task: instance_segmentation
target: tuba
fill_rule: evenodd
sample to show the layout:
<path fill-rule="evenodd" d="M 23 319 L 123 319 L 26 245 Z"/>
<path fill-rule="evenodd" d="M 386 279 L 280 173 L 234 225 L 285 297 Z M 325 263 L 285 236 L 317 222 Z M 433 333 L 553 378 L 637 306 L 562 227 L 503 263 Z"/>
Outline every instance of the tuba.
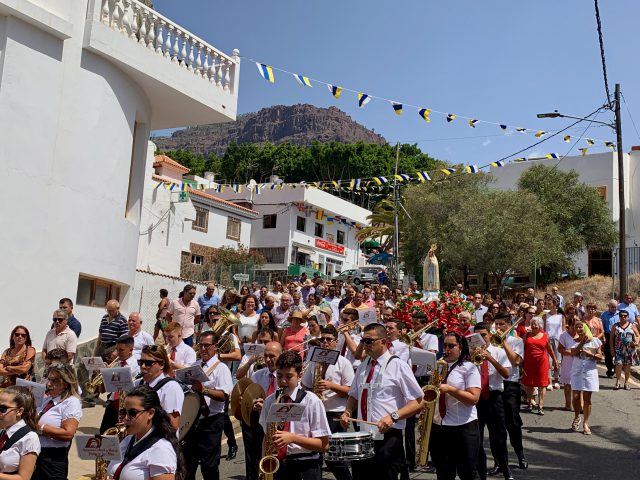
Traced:
<path fill-rule="evenodd" d="M 281 426 L 276 422 L 270 422 L 267 426 L 267 430 L 264 439 L 264 454 L 259 463 L 259 476 L 260 480 L 273 480 L 275 474 L 278 470 L 280 466 L 280 461 L 278 457 L 278 449 L 273 441 L 273 437 L 279 428 Z M 282 397 L 285 389 L 281 389 L 277 394 L 275 402 L 278 403 Z"/>
<path fill-rule="evenodd" d="M 222 317 L 212 327 L 212 331 L 219 337 L 223 337 L 227 329 L 232 326 L 238 325 L 240 321 L 238 316 L 230 310 L 220 306 L 218 306 L 218 310 Z"/>
<path fill-rule="evenodd" d="M 100 389 L 104 384 L 104 380 L 101 372 L 98 370 L 94 372 L 94 373 L 91 379 L 85 383 L 85 390 L 88 395 L 93 395 L 97 392 L 99 393 Z M 105 368 L 112 368 L 120 361 L 117 357 L 113 362 Z"/>
<path fill-rule="evenodd" d="M 430 383 L 423 388 L 424 397 L 423 398 L 423 408 L 418 415 L 417 421 L 418 431 L 418 436 L 416 454 L 416 464 L 420 466 L 425 466 L 427 462 L 429 447 L 429 439 L 435 410 L 440 394 L 439 386 L 444 380 L 447 375 L 448 367 L 447 363 L 443 360 L 437 360 L 435 371 L 433 371 Z"/>

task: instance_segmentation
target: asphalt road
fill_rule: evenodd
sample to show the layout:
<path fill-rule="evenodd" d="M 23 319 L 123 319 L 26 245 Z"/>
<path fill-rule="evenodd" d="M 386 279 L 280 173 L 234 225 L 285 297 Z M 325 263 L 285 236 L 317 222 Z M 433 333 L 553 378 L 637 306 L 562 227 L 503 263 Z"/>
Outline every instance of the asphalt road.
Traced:
<path fill-rule="evenodd" d="M 593 412 L 591 422 L 592 436 L 587 436 L 570 430 L 573 413 L 562 410 L 564 403 L 562 390 L 548 391 L 545 400 L 545 416 L 523 412 L 523 433 L 527 458 L 530 464 L 529 469 L 525 471 L 514 468 L 515 479 L 564 479 L 596 479 L 603 480 L 640 478 L 640 389 L 640 382 L 631 379 L 632 390 L 613 390 L 614 381 L 600 376 L 600 392 L 593 396 Z M 240 480 L 244 478 L 244 457 L 241 437 L 237 436 L 240 452 L 234 461 L 221 460 L 221 478 Z M 435 475 L 418 471 L 411 475 L 412 479 L 428 480 L 435 479 Z M 324 479 L 334 478 L 329 472 L 325 472 Z M 515 455 L 510 451 L 510 461 L 515 462 Z M 222 452 L 226 456 L 227 447 L 225 443 Z M 486 449 L 490 451 L 487 442 Z"/>

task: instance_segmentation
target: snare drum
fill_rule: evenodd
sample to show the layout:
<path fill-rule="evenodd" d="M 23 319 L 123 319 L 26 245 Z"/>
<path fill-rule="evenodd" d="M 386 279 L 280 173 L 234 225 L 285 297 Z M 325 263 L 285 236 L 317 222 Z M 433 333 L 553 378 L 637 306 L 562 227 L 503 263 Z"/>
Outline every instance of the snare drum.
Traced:
<path fill-rule="evenodd" d="M 374 457 L 374 441 L 372 432 L 340 432 L 329 435 L 329 447 L 328 451 L 325 455 L 325 460 L 332 461 L 351 461 L 367 459 Z"/>

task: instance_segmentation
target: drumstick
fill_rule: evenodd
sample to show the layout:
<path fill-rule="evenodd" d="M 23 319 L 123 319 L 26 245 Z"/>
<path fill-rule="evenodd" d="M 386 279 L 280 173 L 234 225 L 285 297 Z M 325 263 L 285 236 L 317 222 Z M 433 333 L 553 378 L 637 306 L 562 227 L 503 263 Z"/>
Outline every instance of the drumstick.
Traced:
<path fill-rule="evenodd" d="M 348 421 L 356 423 L 362 423 L 374 426 L 375 426 L 379 425 L 377 423 L 359 419 L 351 418 L 350 418 L 346 421 Z"/>

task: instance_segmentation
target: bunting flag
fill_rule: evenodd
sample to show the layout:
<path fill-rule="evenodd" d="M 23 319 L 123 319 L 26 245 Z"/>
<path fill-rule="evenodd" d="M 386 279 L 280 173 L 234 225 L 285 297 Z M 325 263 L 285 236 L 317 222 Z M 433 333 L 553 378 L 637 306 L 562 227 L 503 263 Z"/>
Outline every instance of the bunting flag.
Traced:
<path fill-rule="evenodd" d="M 592 146 L 593 146 L 595 142 L 593 141 L 595 140 L 591 139 L 587 138 L 586 141 L 587 145 Z"/>
<path fill-rule="evenodd" d="M 241 193 L 242 191 L 242 185 L 238 184 L 234 184 L 232 187 L 232 190 L 236 193 Z"/>
<path fill-rule="evenodd" d="M 260 195 L 261 193 L 261 189 L 260 185 L 255 185 L 254 190 L 254 191 L 256 195 Z"/>
<path fill-rule="evenodd" d="M 567 135 L 563 137 L 563 140 L 568 143 L 570 143 L 571 139 L 571 136 L 569 135 Z"/>
<path fill-rule="evenodd" d="M 513 160 L 516 162 L 522 162 L 528 160 L 524 157 L 520 157 Z"/>
<path fill-rule="evenodd" d="M 312 87 L 311 81 L 308 77 L 296 74 L 292 74 L 300 86 Z"/>
<path fill-rule="evenodd" d="M 320 209 L 316 211 L 315 219 L 318 220 L 322 220 L 324 215 L 324 210 Z"/>
<path fill-rule="evenodd" d="M 454 114 L 448 114 L 446 118 L 446 121 L 449 123 L 453 121 L 457 116 Z"/>
<path fill-rule="evenodd" d="M 359 190 L 361 186 L 361 179 L 352 179 L 350 183 L 350 186 L 351 190 L 355 190 L 353 189 Z"/>
<path fill-rule="evenodd" d="M 336 189 L 339 189 L 340 187 L 340 186 L 339 182 L 334 180 L 334 181 L 331 182 Z"/>
<path fill-rule="evenodd" d="M 164 182 L 158 182 L 158 184 L 154 187 L 154 191 L 158 189 L 161 185 L 164 185 Z"/>
<path fill-rule="evenodd" d="M 499 168 L 504 166 L 504 162 L 501 161 L 491 162 L 491 166 L 498 168 Z"/>
<path fill-rule="evenodd" d="M 362 93 L 358 93 L 358 104 L 360 108 L 364 107 L 371 99 L 367 94 Z"/>
<path fill-rule="evenodd" d="M 535 137 L 538 138 L 539 138 L 546 134 L 547 132 L 540 130 L 535 133 Z"/>
<path fill-rule="evenodd" d="M 343 90 L 342 87 L 330 85 L 327 85 L 328 88 L 332 95 L 337 99 L 339 99 L 341 95 Z"/>
<path fill-rule="evenodd" d="M 516 128 L 516 132 L 521 133 L 526 133 L 527 129 L 526 128 L 518 127 L 520 128 Z"/>
<path fill-rule="evenodd" d="M 617 149 L 616 148 L 616 145 L 612 142 L 604 142 L 604 145 L 613 150 Z"/>
<path fill-rule="evenodd" d="M 501 130 L 506 131 L 508 127 L 507 125 L 502 124 L 498 125 L 500 126 Z"/>
<path fill-rule="evenodd" d="M 270 66 L 256 62 L 257 67 L 260 74 L 263 78 L 271 83 L 274 83 L 275 81 L 273 70 L 274 69 Z"/>
<path fill-rule="evenodd" d="M 392 102 L 392 106 L 395 113 L 398 116 L 402 114 L 403 106 L 402 104 Z"/>
<path fill-rule="evenodd" d="M 445 169 L 441 169 L 441 172 L 448 176 L 455 172 L 455 169 L 451 168 L 443 168 Z"/>
<path fill-rule="evenodd" d="M 419 110 L 419 116 L 421 116 L 428 124 L 430 121 L 430 116 L 431 110 L 429 109 L 424 108 Z"/>
<path fill-rule="evenodd" d="M 588 148 L 584 147 L 585 148 L 581 148 L 578 150 L 582 153 L 581 154 L 583 157 L 586 156 L 586 155 Z"/>
<path fill-rule="evenodd" d="M 173 191 L 178 185 L 174 183 L 172 183 L 169 189 L 171 191 Z"/>
<path fill-rule="evenodd" d="M 477 165 L 470 165 L 465 167 L 465 171 L 468 173 L 478 173 L 479 171 Z"/>
<path fill-rule="evenodd" d="M 410 180 L 410 176 L 406 174 L 398 174 L 394 175 L 394 178 L 400 182 L 407 182 Z"/>
<path fill-rule="evenodd" d="M 278 185 L 279 184 L 273 183 L 272 183 L 270 187 L 271 190 L 276 190 Z"/>
<path fill-rule="evenodd" d="M 219 184 L 217 184 L 214 186 L 214 190 L 219 193 L 221 193 L 225 190 L 224 189 L 223 185 Z"/>
<path fill-rule="evenodd" d="M 424 171 L 421 171 L 416 173 L 420 182 L 432 181 L 428 173 Z"/>
<path fill-rule="evenodd" d="M 334 218 L 335 217 L 327 217 L 327 224 L 333 224 Z"/>
<path fill-rule="evenodd" d="M 476 119 L 469 119 L 468 123 L 471 128 L 476 128 L 476 123 L 479 121 Z"/>
<path fill-rule="evenodd" d="M 545 157 L 549 159 L 559 159 L 560 157 L 560 155 L 556 153 L 550 153 L 545 155 Z"/>
<path fill-rule="evenodd" d="M 388 181 L 386 177 L 385 177 L 379 176 L 381 177 L 373 177 L 374 182 L 379 186 L 387 183 Z"/>

